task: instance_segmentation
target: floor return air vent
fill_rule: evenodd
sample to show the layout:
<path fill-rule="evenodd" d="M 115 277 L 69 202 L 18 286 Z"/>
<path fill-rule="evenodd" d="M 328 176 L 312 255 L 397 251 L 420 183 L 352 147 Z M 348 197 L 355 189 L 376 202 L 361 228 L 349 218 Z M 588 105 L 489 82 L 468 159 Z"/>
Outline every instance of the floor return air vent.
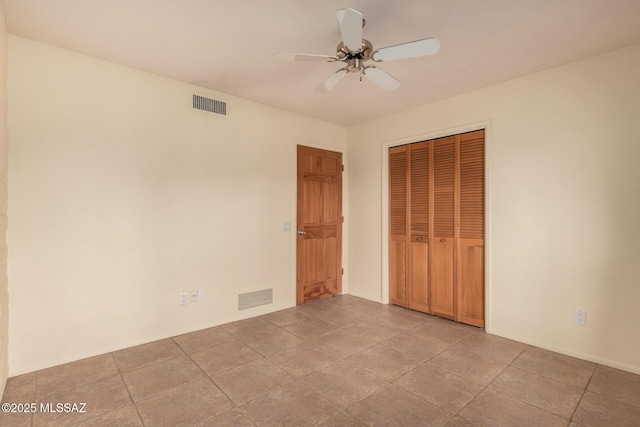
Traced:
<path fill-rule="evenodd" d="M 238 294 L 238 309 L 239 311 L 255 307 L 274 303 L 273 302 L 273 288 L 263 290 L 246 293 Z"/>

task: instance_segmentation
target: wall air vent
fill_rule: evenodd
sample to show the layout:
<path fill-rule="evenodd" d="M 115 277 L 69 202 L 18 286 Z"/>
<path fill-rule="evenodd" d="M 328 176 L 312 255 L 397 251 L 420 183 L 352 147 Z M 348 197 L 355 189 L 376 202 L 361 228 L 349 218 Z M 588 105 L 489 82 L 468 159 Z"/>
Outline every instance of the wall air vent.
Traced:
<path fill-rule="evenodd" d="M 240 294 L 238 294 L 238 309 L 239 311 L 255 307 L 269 304 L 273 303 L 273 288 L 263 290 Z"/>
<path fill-rule="evenodd" d="M 226 115 L 226 102 L 220 101 L 193 94 L 193 108 L 215 113 L 222 115 Z"/>

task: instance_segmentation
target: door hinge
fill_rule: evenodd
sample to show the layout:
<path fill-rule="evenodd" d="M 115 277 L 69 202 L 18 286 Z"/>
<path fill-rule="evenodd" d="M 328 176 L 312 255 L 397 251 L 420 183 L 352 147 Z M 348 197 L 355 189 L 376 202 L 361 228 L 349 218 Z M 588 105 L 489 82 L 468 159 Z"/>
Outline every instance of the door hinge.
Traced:
<path fill-rule="evenodd" d="M 342 268 L 341 271 L 342 275 L 344 275 L 344 268 Z"/>
<path fill-rule="evenodd" d="M 342 216 L 342 223 L 344 223 L 344 216 Z"/>
<path fill-rule="evenodd" d="M 344 171 L 344 165 L 342 165 L 341 168 L 342 171 Z"/>

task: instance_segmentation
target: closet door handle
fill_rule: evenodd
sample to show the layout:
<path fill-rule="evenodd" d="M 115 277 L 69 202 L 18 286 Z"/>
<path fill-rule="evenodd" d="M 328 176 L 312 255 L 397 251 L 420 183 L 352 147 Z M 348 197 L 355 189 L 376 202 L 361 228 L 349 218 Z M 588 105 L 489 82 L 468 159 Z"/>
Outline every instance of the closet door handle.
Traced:
<path fill-rule="evenodd" d="M 300 235 L 304 235 L 307 233 L 303 230 L 298 230 L 298 234 Z"/>

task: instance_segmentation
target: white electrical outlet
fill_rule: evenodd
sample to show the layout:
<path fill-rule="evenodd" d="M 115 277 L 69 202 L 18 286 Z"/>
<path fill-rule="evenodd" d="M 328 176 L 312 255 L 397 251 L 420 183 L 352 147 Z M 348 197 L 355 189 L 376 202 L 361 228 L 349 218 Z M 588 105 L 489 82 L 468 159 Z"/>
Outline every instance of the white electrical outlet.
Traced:
<path fill-rule="evenodd" d="M 189 295 L 189 302 L 192 303 L 196 302 L 199 300 L 198 297 L 198 290 L 190 290 Z"/>
<path fill-rule="evenodd" d="M 575 309 L 574 312 L 574 323 L 577 324 L 582 325 L 586 325 L 586 311 L 579 309 Z"/>
<path fill-rule="evenodd" d="M 183 292 L 179 294 L 179 303 L 180 305 L 184 305 L 188 304 L 189 300 L 188 299 L 188 294 L 184 292 Z"/>

